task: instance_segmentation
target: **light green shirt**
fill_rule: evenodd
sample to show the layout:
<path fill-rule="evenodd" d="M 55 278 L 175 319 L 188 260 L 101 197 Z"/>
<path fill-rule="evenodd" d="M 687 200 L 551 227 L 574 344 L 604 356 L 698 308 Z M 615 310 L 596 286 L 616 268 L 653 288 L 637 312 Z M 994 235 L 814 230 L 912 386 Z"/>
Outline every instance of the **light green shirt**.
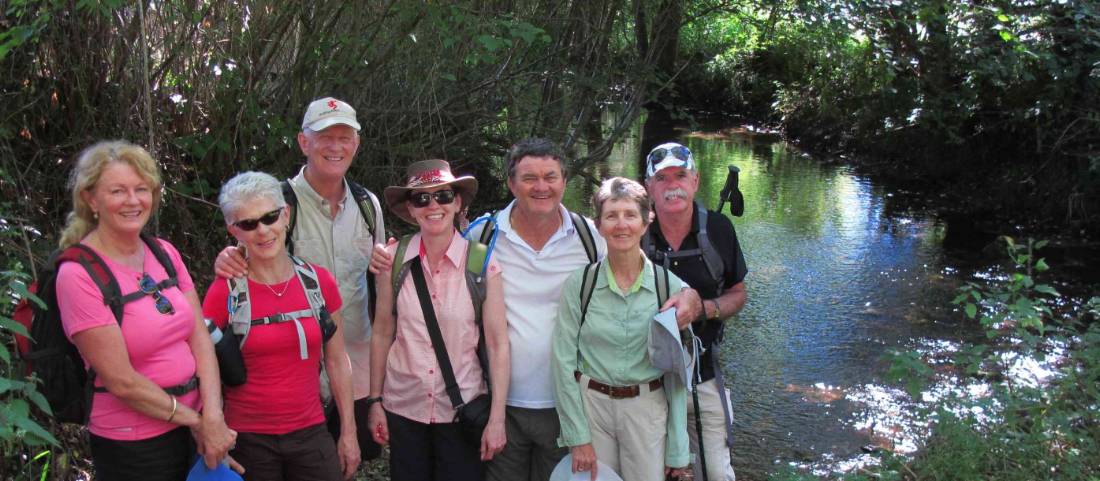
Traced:
<path fill-rule="evenodd" d="M 642 385 L 665 374 L 653 366 L 648 357 L 648 338 L 653 317 L 658 311 L 653 264 L 646 258 L 641 274 L 628 292 L 623 293 L 616 284 L 608 261 L 602 263 L 582 327 L 580 291 L 583 279 L 583 269 L 574 272 L 567 280 L 563 289 L 552 341 L 552 370 L 561 429 L 559 445 L 572 447 L 591 443 L 591 432 L 581 396 L 581 386 L 575 381 L 574 372 L 578 371 L 600 382 L 614 386 Z M 665 465 L 672 467 L 686 467 L 690 459 L 687 434 L 686 391 L 684 387 L 672 388 L 667 383 L 663 389 L 668 403 L 667 432 L 665 451 Z M 674 293 L 684 288 L 682 281 L 669 272 L 669 289 Z"/>

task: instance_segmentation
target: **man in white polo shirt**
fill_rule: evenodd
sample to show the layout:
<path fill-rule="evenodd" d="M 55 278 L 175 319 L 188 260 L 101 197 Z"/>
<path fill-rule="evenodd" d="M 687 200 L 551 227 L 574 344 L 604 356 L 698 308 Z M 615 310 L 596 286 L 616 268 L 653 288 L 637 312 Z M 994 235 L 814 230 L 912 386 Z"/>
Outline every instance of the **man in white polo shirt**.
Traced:
<path fill-rule="evenodd" d="M 566 186 L 565 168 L 560 150 L 547 139 L 530 138 L 520 141 L 511 148 L 507 157 L 507 184 L 516 200 L 495 215 L 497 237 L 492 255 L 501 265 L 512 355 L 511 378 L 507 405 L 506 448 L 489 462 L 487 479 L 491 481 L 546 481 L 557 463 L 567 454 L 567 449 L 558 445 L 560 426 L 556 411 L 553 384 L 550 369 L 551 340 L 562 286 L 571 273 L 606 255 L 606 245 L 591 220 L 569 212 L 561 203 Z M 700 301 L 694 291 L 673 296 L 669 303 L 676 305 L 685 325 L 700 316 Z M 482 237 L 476 226 L 471 238 Z"/>
<path fill-rule="evenodd" d="M 477 219 L 469 238 L 482 239 L 486 225 L 496 230 L 496 238 L 491 256 L 501 265 L 511 354 L 511 375 L 506 413 L 507 446 L 488 463 L 487 479 L 491 481 L 547 481 L 556 464 L 567 454 L 567 449 L 558 445 L 560 426 L 556 410 L 550 366 L 551 339 L 563 283 L 571 273 L 606 256 L 606 244 L 590 220 L 567 210 L 561 203 L 566 187 L 565 168 L 562 155 L 555 144 L 546 139 L 528 138 L 513 145 L 507 155 L 507 184 L 515 199 L 504 209 L 493 215 L 493 224 Z M 670 297 L 667 304 L 676 306 L 678 321 L 682 328 L 701 315 L 701 302 L 694 290 L 686 289 Z M 376 249 L 371 271 L 388 271 L 392 262 L 381 249 Z"/>

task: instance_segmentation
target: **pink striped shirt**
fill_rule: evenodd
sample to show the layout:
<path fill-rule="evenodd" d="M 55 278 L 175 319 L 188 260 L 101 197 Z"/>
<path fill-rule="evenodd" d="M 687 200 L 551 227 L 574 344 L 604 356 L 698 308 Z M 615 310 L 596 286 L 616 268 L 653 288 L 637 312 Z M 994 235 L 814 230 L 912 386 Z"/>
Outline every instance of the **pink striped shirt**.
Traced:
<path fill-rule="evenodd" d="M 448 423 L 453 421 L 455 413 L 445 388 L 411 274 L 404 279 L 397 300 L 396 337 L 389 351 L 383 394 L 385 410 L 420 423 Z M 439 325 L 462 397 L 466 402 L 487 391 L 476 353 L 479 333 L 474 321 L 474 313 L 464 273 L 467 242 L 456 231 L 443 258 L 435 268 L 424 265 L 425 278 Z M 402 263 L 420 255 L 422 242 L 419 233 L 411 239 Z M 487 277 L 499 276 L 501 271 L 497 263 L 491 259 L 487 272 Z M 397 251 L 395 243 L 386 247 L 391 256 Z"/>

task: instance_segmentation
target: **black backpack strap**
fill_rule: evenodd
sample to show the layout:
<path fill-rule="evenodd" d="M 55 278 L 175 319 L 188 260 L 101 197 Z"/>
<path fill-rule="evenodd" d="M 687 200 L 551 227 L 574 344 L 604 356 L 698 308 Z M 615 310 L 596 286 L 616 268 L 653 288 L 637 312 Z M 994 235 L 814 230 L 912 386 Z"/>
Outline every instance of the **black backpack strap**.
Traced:
<path fill-rule="evenodd" d="M 578 329 L 585 323 L 586 315 L 599 274 L 601 262 L 596 262 L 585 266 L 582 276 L 582 281 L 580 293 L 581 309 L 581 317 Z"/>
<path fill-rule="evenodd" d="M 178 274 L 171 259 L 163 248 L 158 239 L 155 237 L 142 233 L 141 238 L 149 247 L 158 263 L 164 268 L 169 278 L 159 284 L 161 289 L 178 285 Z"/>
<path fill-rule="evenodd" d="M 597 262 L 597 250 L 594 236 L 585 218 L 576 212 L 568 211 L 580 240 L 584 248 L 590 264 Z"/>
<path fill-rule="evenodd" d="M 652 262 L 653 267 L 655 287 L 658 303 L 657 305 L 658 309 L 666 303 L 670 296 L 670 290 L 668 270 Z"/>
<path fill-rule="evenodd" d="M 376 231 L 378 214 L 375 208 L 375 198 L 374 194 L 364 187 L 352 181 L 346 180 L 353 197 L 357 204 L 372 237 L 378 238 Z"/>
<path fill-rule="evenodd" d="M 289 216 L 285 241 L 288 253 L 294 255 L 293 233 L 296 226 L 296 220 L 298 204 L 298 200 L 295 192 L 290 183 L 290 179 L 286 179 L 280 183 L 284 199 L 288 206 Z"/>
<path fill-rule="evenodd" d="M 497 229 L 496 217 L 499 211 L 492 211 L 489 215 L 486 225 L 483 229 L 479 241 L 482 245 L 489 245 Z"/>
<path fill-rule="evenodd" d="M 697 238 L 697 242 L 707 269 L 715 283 L 715 288 L 717 292 L 721 293 L 723 289 L 723 285 L 725 270 L 725 265 L 720 253 L 715 249 L 710 241 L 707 226 L 709 212 L 700 202 L 696 202 L 695 207 L 699 224 L 699 228 Z"/>
<path fill-rule="evenodd" d="M 427 328 L 446 388 L 447 393 L 453 407 L 457 410 L 464 404 L 461 395 L 438 323 L 432 303 L 430 299 L 421 263 L 421 258 L 418 256 L 409 262 L 415 288 L 421 305 Z"/>

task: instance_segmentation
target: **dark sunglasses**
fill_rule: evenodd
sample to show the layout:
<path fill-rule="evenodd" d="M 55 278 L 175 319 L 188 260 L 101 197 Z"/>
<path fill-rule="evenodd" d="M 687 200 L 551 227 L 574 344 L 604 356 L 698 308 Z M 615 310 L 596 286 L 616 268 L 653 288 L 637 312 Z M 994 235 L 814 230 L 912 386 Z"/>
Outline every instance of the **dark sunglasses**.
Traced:
<path fill-rule="evenodd" d="M 411 204 L 418 208 L 423 208 L 428 207 L 433 197 L 439 205 L 444 205 L 452 203 L 456 196 L 454 190 L 441 190 L 434 192 L 410 192 L 408 199 Z"/>
<path fill-rule="evenodd" d="M 682 161 L 687 162 L 690 157 L 690 152 L 685 146 L 676 146 L 671 148 L 662 148 L 656 149 L 649 154 L 647 160 L 650 165 L 656 164 L 665 159 L 669 154 Z"/>
<path fill-rule="evenodd" d="M 152 279 L 148 273 L 145 273 L 139 283 L 139 288 L 141 292 L 147 295 L 151 295 L 154 299 L 157 311 L 162 314 L 175 314 L 174 308 L 169 300 L 163 296 L 157 283 Z"/>
<path fill-rule="evenodd" d="M 283 209 L 283 207 L 281 207 L 264 214 L 258 218 L 241 220 L 233 223 L 234 226 L 244 231 L 253 231 L 262 223 L 265 225 L 271 225 L 278 220 Z"/>

